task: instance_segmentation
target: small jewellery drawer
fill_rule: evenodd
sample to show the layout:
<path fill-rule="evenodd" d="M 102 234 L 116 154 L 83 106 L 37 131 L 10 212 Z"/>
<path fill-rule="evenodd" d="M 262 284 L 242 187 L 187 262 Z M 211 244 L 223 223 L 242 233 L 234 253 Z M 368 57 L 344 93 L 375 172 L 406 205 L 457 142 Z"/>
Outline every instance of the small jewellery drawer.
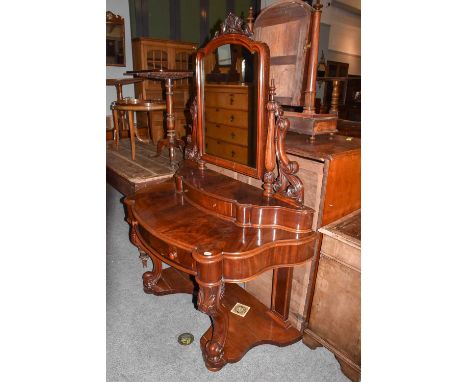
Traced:
<path fill-rule="evenodd" d="M 196 268 L 195 262 L 190 251 L 185 250 L 169 244 L 152 235 L 139 225 L 138 228 L 138 234 L 147 248 L 154 248 L 161 257 L 163 257 L 162 262 L 168 260 L 167 263 L 176 267 L 177 268 L 178 266 L 188 270 L 195 270 Z"/>
<path fill-rule="evenodd" d="M 246 128 L 242 128 L 217 124 L 208 122 L 206 124 L 206 136 L 212 138 L 218 139 L 226 141 L 230 143 L 235 143 L 241 145 L 248 145 L 248 131 Z"/>
<path fill-rule="evenodd" d="M 248 111 L 248 94 L 246 93 L 225 92 L 215 91 L 211 91 L 208 87 L 205 96 L 205 100 L 206 106 L 211 107 L 217 107 Z"/>
<path fill-rule="evenodd" d="M 206 136 L 205 142 L 206 152 L 213 155 L 240 163 L 244 164 L 248 164 L 248 150 L 246 146 L 241 146 L 234 144 L 229 143 L 225 141 L 216 139 Z"/>
<path fill-rule="evenodd" d="M 206 119 L 206 122 L 211 122 L 217 124 L 223 124 L 225 125 L 242 127 L 246 128 L 248 125 L 248 113 L 245 111 L 231 110 L 227 109 L 219 108 L 206 107 L 205 115 Z"/>

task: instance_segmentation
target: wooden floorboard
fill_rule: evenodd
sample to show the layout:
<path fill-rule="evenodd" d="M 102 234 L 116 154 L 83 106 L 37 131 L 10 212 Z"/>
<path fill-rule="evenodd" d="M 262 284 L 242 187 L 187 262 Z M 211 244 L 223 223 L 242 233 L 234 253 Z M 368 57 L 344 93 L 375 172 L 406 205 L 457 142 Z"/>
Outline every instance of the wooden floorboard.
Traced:
<path fill-rule="evenodd" d="M 171 169 L 169 163 L 168 151 L 165 148 L 159 157 L 155 157 L 156 151 L 156 146 L 151 143 L 147 144 L 136 142 L 135 161 L 131 159 L 130 139 L 121 139 L 118 149 L 112 141 L 106 141 L 106 173 L 108 183 L 125 195 L 129 194 L 153 184 L 163 181 L 173 176 L 175 170 Z M 176 164 L 182 159 L 182 153 L 176 149 Z"/>

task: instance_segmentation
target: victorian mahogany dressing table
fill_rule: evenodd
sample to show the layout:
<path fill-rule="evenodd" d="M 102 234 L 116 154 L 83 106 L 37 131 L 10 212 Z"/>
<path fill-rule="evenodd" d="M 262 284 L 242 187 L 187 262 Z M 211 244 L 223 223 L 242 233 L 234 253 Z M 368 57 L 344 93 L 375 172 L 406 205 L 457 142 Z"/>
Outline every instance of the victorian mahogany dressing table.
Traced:
<path fill-rule="evenodd" d="M 193 122 L 192 136 L 186 148 L 185 157 L 172 179 L 126 197 L 127 219 L 131 227 L 130 239 L 137 247 L 149 255 L 153 263 L 153 270 L 143 274 L 144 292 L 160 295 L 175 293 L 197 294 L 197 308 L 211 317 L 212 325 L 199 340 L 207 369 L 214 371 L 221 369 L 225 364 L 239 361 L 250 348 L 266 343 L 284 347 L 301 339 L 301 333 L 287 321 L 291 293 L 292 267 L 310 260 L 313 256 L 317 234 L 312 231 L 313 210 L 303 205 L 304 191 L 301 180 L 295 175 L 299 169 L 297 163 L 289 161 L 284 148 L 285 137 L 289 124 L 280 106 L 274 99 L 275 90 L 273 81 L 267 96 L 269 69 L 269 50 L 266 44 L 252 40 L 252 34 L 235 15 L 229 14 L 221 29 L 208 44 L 197 52 L 196 65 L 197 96 L 191 107 Z M 250 85 L 253 89 L 253 101 L 248 107 L 254 107 L 256 118 L 249 119 L 246 127 L 256 140 L 249 140 L 247 149 L 252 160 L 247 164 L 210 154 L 206 149 L 206 131 L 205 86 L 208 82 L 206 73 L 207 63 L 220 48 L 227 45 L 240 46 L 252 65 L 253 74 Z M 274 273 L 270 309 L 236 284 L 250 280 L 272 268 Z M 263 180 L 263 190 L 209 169 L 206 164 L 214 165 L 252 177 Z M 163 270 L 162 261 L 171 266 Z"/>

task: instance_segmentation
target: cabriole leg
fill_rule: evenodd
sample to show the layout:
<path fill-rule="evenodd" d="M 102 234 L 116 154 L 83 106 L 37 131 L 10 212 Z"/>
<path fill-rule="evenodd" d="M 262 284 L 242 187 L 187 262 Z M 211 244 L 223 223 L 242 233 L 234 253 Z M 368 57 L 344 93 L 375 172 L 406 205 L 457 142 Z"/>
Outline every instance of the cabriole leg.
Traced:
<path fill-rule="evenodd" d="M 228 318 L 228 312 L 221 302 L 224 292 L 224 283 L 222 277 L 222 253 L 210 252 L 197 252 L 192 253 L 197 265 L 197 273 L 196 280 L 199 286 L 198 299 L 197 298 L 198 309 L 211 317 L 213 327 L 211 339 L 204 344 L 201 341 L 202 352 L 205 362 L 207 368 L 212 371 L 219 371 L 226 363 L 224 356 L 224 347 L 226 340 L 229 316 Z"/>

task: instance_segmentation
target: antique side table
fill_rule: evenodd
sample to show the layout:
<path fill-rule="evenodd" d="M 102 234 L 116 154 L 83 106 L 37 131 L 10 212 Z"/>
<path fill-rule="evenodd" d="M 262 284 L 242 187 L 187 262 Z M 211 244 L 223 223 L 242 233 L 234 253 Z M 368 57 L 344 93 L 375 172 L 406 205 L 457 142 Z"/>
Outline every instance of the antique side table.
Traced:
<path fill-rule="evenodd" d="M 139 78 L 121 78 L 117 79 L 106 79 L 106 86 L 115 86 L 117 94 L 117 101 L 121 101 L 123 98 L 123 93 L 122 89 L 123 85 L 126 85 L 138 83 L 143 81 L 145 79 Z"/>
<path fill-rule="evenodd" d="M 166 105 L 160 101 L 154 101 L 126 98 L 119 101 L 113 102 L 111 106 L 113 113 L 114 124 L 116 127 L 114 140 L 118 148 L 119 141 L 118 113 L 127 113 L 127 118 L 129 126 L 130 134 L 131 150 L 132 160 L 135 160 L 135 136 L 140 142 L 147 143 L 150 141 L 142 138 L 138 135 L 138 132 L 134 125 L 133 112 L 147 112 L 150 119 L 151 111 L 166 110 Z"/>
<path fill-rule="evenodd" d="M 143 81 L 145 79 L 139 78 L 116 78 L 118 79 L 111 78 L 107 78 L 106 81 L 106 86 L 115 86 L 117 96 L 116 100 L 118 102 L 123 100 L 123 86 L 138 83 Z M 120 112 L 122 130 L 125 128 L 125 112 Z M 119 128 L 114 119 L 114 141 L 116 138 L 116 133 L 118 133 Z"/>
<path fill-rule="evenodd" d="M 176 147 L 183 150 L 185 145 L 184 141 L 176 137 L 175 124 L 175 116 L 173 113 L 173 81 L 194 76 L 192 71 L 168 70 L 141 70 L 137 71 L 129 71 L 124 74 L 128 75 L 132 75 L 138 78 L 142 78 L 154 80 L 165 80 L 166 96 L 166 106 L 167 134 L 167 138 L 161 139 L 157 144 L 157 154 L 159 156 L 163 147 L 168 147 L 169 153 L 170 164 L 173 169 L 175 167 L 174 158 L 174 150 Z"/>

